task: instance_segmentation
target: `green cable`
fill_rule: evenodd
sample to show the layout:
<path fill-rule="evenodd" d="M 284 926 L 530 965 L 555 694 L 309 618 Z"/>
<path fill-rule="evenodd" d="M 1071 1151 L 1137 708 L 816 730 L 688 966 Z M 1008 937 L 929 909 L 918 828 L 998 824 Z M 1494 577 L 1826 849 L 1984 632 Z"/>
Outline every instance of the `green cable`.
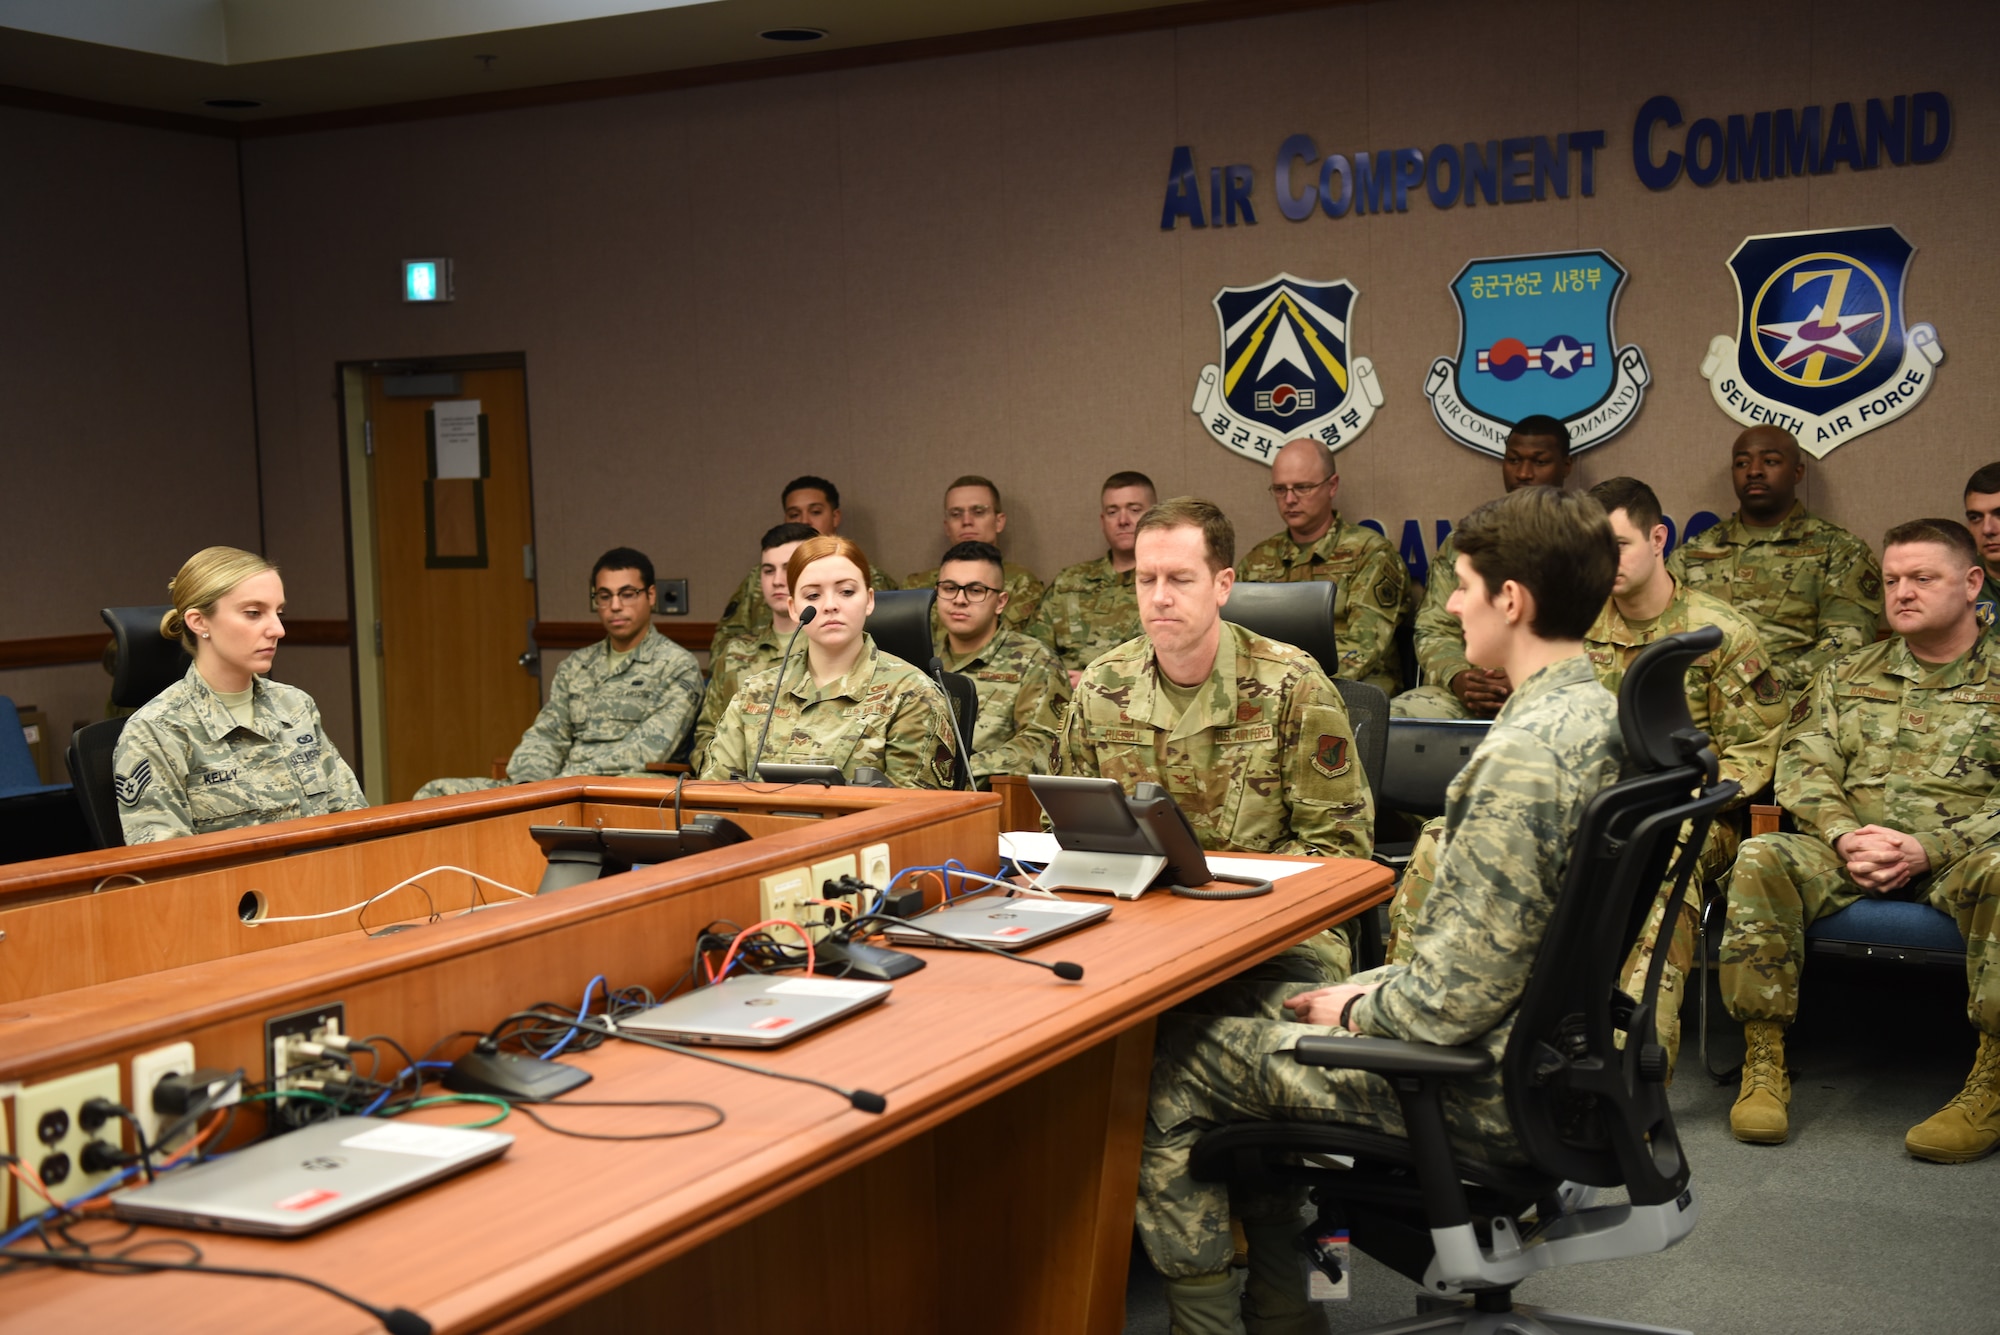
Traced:
<path fill-rule="evenodd" d="M 511 1111 L 511 1105 L 504 1099 L 495 1096 L 476 1094 L 450 1094 L 417 1099 L 406 1105 L 398 1114 L 429 1106 L 458 1103 L 482 1103 L 497 1107 L 499 1111 L 496 1115 L 482 1121 L 450 1125 L 464 1129 L 478 1129 L 492 1126 L 506 1119 Z"/>

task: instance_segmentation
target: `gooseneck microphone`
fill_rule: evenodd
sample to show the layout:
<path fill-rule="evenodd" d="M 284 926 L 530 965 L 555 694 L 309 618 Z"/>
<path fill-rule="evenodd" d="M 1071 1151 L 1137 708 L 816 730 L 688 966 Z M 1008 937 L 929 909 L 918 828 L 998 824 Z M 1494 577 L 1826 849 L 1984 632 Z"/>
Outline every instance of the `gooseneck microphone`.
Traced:
<path fill-rule="evenodd" d="M 1069 961 L 1048 962 L 1007 951 L 982 942 L 968 940 L 933 931 L 920 923 L 881 913 L 875 913 L 856 918 L 841 930 L 849 936 L 866 924 L 885 923 L 921 933 L 954 947 L 963 947 L 981 951 L 1015 962 L 1047 969 L 1064 981 L 1080 981 L 1084 973 L 1082 965 Z"/>
<path fill-rule="evenodd" d="M 816 606 L 807 606 L 799 616 L 795 629 L 787 643 L 786 651 L 781 662 L 780 671 L 757 747 L 745 778 L 754 782 L 758 777 L 758 767 L 768 739 L 768 735 L 778 706 L 778 699 L 787 669 L 799 635 L 816 616 L 817 610 Z"/>
<path fill-rule="evenodd" d="M 629 1031 L 595 1017 L 585 1017 L 577 1022 L 578 1028 L 604 1036 L 704 1060 L 754 1074 L 818 1087 L 843 1097 L 857 1110 L 878 1115 L 887 1109 L 886 1096 L 866 1089 L 850 1089 L 810 1077 L 777 1070 L 722 1056 L 705 1050 Z"/>

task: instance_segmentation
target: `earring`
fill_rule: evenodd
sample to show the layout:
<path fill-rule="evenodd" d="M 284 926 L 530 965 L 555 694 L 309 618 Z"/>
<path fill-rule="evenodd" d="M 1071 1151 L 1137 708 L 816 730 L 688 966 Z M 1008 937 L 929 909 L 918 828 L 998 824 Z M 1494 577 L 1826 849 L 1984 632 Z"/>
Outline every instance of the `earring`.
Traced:
<path fill-rule="evenodd" d="M 210 633 L 206 632 L 203 632 L 201 637 L 206 640 L 210 638 Z"/>

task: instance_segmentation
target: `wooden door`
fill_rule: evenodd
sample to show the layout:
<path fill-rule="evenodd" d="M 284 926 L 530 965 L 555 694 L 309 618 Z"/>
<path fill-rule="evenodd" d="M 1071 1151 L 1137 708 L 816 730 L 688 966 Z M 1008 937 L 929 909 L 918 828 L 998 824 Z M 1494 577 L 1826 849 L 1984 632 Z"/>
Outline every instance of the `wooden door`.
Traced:
<path fill-rule="evenodd" d="M 540 704 L 539 682 L 521 663 L 536 605 L 524 373 L 517 368 L 461 372 L 461 391 L 450 399 L 389 397 L 379 374 L 368 379 L 386 757 L 387 801 L 408 800 L 419 786 L 435 777 L 488 777 L 495 758 L 509 756 Z M 456 428 L 469 415 L 465 404 L 477 400 L 477 439 Z"/>

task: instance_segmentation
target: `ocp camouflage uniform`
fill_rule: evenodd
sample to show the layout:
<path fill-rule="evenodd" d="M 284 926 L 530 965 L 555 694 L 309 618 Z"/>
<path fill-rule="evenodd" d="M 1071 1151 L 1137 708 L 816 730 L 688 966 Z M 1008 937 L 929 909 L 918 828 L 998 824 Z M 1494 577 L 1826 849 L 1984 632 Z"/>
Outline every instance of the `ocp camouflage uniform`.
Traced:
<path fill-rule="evenodd" d="M 304 690 L 259 676 L 252 678 L 253 725 L 241 725 L 192 665 L 184 676 L 131 715 L 121 732 L 113 757 L 114 785 L 125 842 L 132 845 L 367 807 L 367 802 L 353 774 L 326 734 L 316 704 Z"/>
<path fill-rule="evenodd" d="M 690 761 L 694 773 L 701 774 L 707 753 L 724 712 L 743 681 L 759 672 L 776 667 L 783 657 L 785 635 L 780 635 L 774 624 L 750 637 L 734 638 L 726 643 L 720 656 L 712 659 L 708 685 L 694 732 Z"/>
<path fill-rule="evenodd" d="M 1176 719 L 1173 701 L 1159 688 L 1157 656 L 1147 638 L 1136 638 L 1099 657 L 1077 684 L 1051 764 L 1053 773 L 1116 779 L 1129 794 L 1140 781 L 1159 783 L 1180 807 L 1204 850 L 1366 858 L 1372 852 L 1373 800 L 1355 750 L 1346 708 L 1336 689 L 1307 654 L 1224 621 L 1214 667 L 1191 705 Z M 1308 986 L 1341 981 L 1352 959 L 1345 933 L 1334 929 L 1292 949 L 1304 971 L 1294 980 Z"/>
<path fill-rule="evenodd" d="M 779 692 L 777 667 L 746 677 L 720 720 L 700 777 L 721 780 L 747 774 L 776 694 L 776 710 L 762 759 L 771 763 L 834 765 L 851 781 L 857 767 L 876 767 L 898 788 L 951 788 L 957 744 L 948 702 L 936 684 L 920 670 L 876 648 L 873 638 L 863 634 L 864 651 L 847 675 L 823 687 L 814 682 L 805 652 L 795 656 Z"/>
<path fill-rule="evenodd" d="M 1996 574 L 1991 567 L 1982 561 L 1980 567 L 1984 573 L 1984 581 L 1975 601 L 1975 612 L 1982 629 L 1989 631 L 1997 622 L 1996 611 L 2000 611 L 2000 583 L 1996 583 Z"/>
<path fill-rule="evenodd" d="M 1310 545 L 1301 546 L 1285 530 L 1263 541 L 1246 553 L 1237 564 L 1237 579 L 1254 582 L 1334 581 L 1336 585 L 1334 625 L 1341 677 L 1370 683 L 1392 696 L 1400 689 L 1395 637 L 1410 583 L 1407 570 L 1392 544 L 1371 529 L 1345 521 L 1335 512 L 1327 532 Z"/>
<path fill-rule="evenodd" d="M 1064 568 L 1045 590 L 1036 618 L 1025 631 L 1051 646 L 1067 671 L 1081 671 L 1101 654 L 1143 633 L 1136 597 L 1133 570 L 1116 571 L 1108 555 Z"/>
<path fill-rule="evenodd" d="M 750 638 L 773 625 L 773 615 L 762 595 L 761 566 L 752 569 L 726 604 L 711 641 L 711 664 L 719 658 L 730 640 L 737 638 Z M 895 581 L 881 571 L 871 569 L 870 586 L 878 591 L 894 591 L 899 587 Z"/>
<path fill-rule="evenodd" d="M 1730 879 L 1719 976 L 1726 1005 L 1736 1019 L 1791 1021 L 1796 1015 L 1805 926 L 1866 896 L 1831 845 L 1840 837 L 1871 823 L 1915 836 L 1927 854 L 1931 869 L 1884 897 L 1928 904 L 1952 916 L 1966 942 L 1970 1021 L 1982 1033 L 2000 1035 L 2000 721 L 2000 643 L 1982 634 L 1965 656 L 1945 666 L 1917 661 L 1900 636 L 1866 647 L 1821 670 L 1809 695 L 1800 699 L 1777 766 L 1776 794 L 1800 832 L 1760 835 L 1745 842 Z"/>
<path fill-rule="evenodd" d="M 977 786 L 985 789 L 991 776 L 1046 773 L 1071 694 L 1069 678 L 1053 651 L 1039 641 L 1001 624 L 987 644 L 961 660 L 947 649 L 941 656 L 945 670 L 972 678 L 979 701 L 969 767 Z"/>
<path fill-rule="evenodd" d="M 1455 568 L 1455 534 L 1450 534 L 1438 546 L 1412 627 L 1420 683 L 1391 699 L 1391 716 L 1443 719 L 1469 719 L 1474 717 L 1448 686 L 1453 677 L 1474 667 L 1466 657 L 1463 625 L 1447 609 L 1447 602 L 1460 585 Z"/>
<path fill-rule="evenodd" d="M 613 662 L 607 638 L 573 652 L 557 667 L 548 697 L 508 761 L 506 782 L 483 778 L 447 778 L 428 781 L 415 794 L 416 801 L 569 775 L 644 776 L 647 763 L 671 758 L 691 728 L 703 696 L 702 678 L 694 656 L 650 626 L 631 651 Z"/>
<path fill-rule="evenodd" d="M 1003 585 L 1009 601 L 1001 616 L 1001 625 L 1024 633 L 1035 619 L 1045 589 L 1038 577 L 1028 569 L 1010 562 L 1003 562 Z M 922 572 L 913 573 L 904 580 L 902 587 L 908 589 L 936 588 L 941 566 Z M 945 629 L 935 603 L 930 617 L 934 644 L 940 656 L 944 653 L 947 641 Z"/>
<path fill-rule="evenodd" d="M 1880 565 L 1869 545 L 1848 531 L 1811 515 L 1797 503 L 1774 530 L 1752 530 L 1737 514 L 1683 542 L 1669 558 L 1668 568 L 1682 586 L 1714 596 L 1747 617 L 1756 628 L 1781 685 L 1794 694 L 1806 688 L 1820 668 L 1844 654 L 1873 642 L 1884 611 Z"/>
<path fill-rule="evenodd" d="M 1474 1044 L 1496 1057 L 1493 1074 L 1446 1082 L 1444 1110 L 1454 1142 L 1482 1159 L 1506 1163 L 1522 1159 L 1507 1116 L 1498 1062 L 1563 877 L 1584 804 L 1619 775 L 1623 757 L 1612 698 L 1594 681 L 1589 665 L 1577 656 L 1529 676 L 1502 708 L 1493 728 L 1449 789 L 1436 891 L 1412 925 L 1407 960 L 1356 977 L 1379 986 L 1356 1003 L 1349 1022 L 1358 1033 L 1448 1045 Z M 1392 1086 L 1375 1073 L 1300 1066 L 1287 1055 L 1299 1037 L 1346 1032 L 1288 1021 L 1174 1012 L 1160 1017 L 1141 1170 L 1137 1225 L 1153 1265 L 1169 1279 L 1220 1274 L 1231 1261 L 1229 1188 L 1192 1179 L 1187 1162 L 1195 1141 L 1216 1125 L 1239 1120 L 1330 1121 L 1405 1134 Z M 1246 1223 L 1296 1219 L 1300 1193 L 1252 1194 L 1239 1189 L 1236 1207 Z"/>

